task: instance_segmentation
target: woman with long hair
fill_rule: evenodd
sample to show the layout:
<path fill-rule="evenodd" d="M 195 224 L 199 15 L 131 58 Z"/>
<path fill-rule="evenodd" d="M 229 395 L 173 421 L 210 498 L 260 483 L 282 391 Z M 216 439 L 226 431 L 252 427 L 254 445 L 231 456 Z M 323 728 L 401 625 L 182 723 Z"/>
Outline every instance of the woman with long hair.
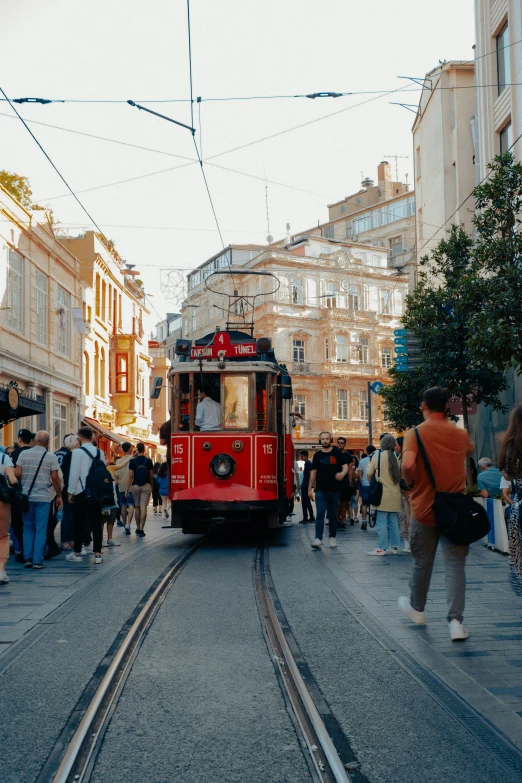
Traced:
<path fill-rule="evenodd" d="M 162 464 L 157 460 L 154 464 L 154 478 L 152 490 L 153 506 L 153 510 L 154 516 L 161 516 L 162 510 L 162 500 L 160 492 L 159 479 L 159 471 Z"/>
<path fill-rule="evenodd" d="M 509 530 L 509 560 L 511 576 L 511 582 L 514 590 L 518 595 L 522 595 L 522 446 L 522 404 L 520 404 L 511 411 L 509 426 L 502 443 L 499 459 L 499 468 L 512 484 L 512 501 Z"/>
<path fill-rule="evenodd" d="M 382 484 L 383 490 L 380 504 L 376 508 L 376 524 L 378 536 L 377 548 L 367 554 L 375 556 L 382 556 L 388 553 L 397 555 L 399 551 L 400 540 L 399 521 L 399 515 L 401 508 L 401 493 L 399 484 L 401 476 L 399 463 L 395 452 L 396 442 L 395 438 L 391 434 L 386 434 L 381 438 L 380 449 L 374 452 L 367 470 L 368 480 L 375 474 L 377 480 Z"/>

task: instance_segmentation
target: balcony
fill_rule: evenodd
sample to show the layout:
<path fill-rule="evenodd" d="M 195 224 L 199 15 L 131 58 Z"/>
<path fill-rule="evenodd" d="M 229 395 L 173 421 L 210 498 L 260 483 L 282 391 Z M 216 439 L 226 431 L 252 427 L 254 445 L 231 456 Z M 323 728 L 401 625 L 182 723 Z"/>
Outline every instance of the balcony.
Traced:
<path fill-rule="evenodd" d="M 310 375 L 312 374 L 311 370 L 311 366 L 309 362 L 294 362 L 292 366 L 292 375 L 296 376 L 297 375 Z"/>
<path fill-rule="evenodd" d="M 326 311 L 330 318 L 334 319 L 351 321 L 357 323 L 375 323 L 378 319 L 377 313 L 373 311 L 353 310 L 341 308 L 330 308 Z"/>

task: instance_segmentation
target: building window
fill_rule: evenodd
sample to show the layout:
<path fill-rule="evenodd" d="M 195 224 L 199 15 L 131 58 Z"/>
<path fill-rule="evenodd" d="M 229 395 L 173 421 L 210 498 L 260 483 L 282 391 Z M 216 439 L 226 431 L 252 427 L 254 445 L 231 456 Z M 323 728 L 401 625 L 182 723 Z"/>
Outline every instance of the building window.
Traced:
<path fill-rule="evenodd" d="M 348 390 L 339 389 L 337 393 L 337 415 L 338 419 L 346 420 L 349 418 L 348 413 Z"/>
<path fill-rule="evenodd" d="M 386 206 L 380 208 L 379 213 L 380 211 L 380 222 L 381 226 L 383 226 L 387 224 L 388 220 L 388 210 Z"/>
<path fill-rule="evenodd" d="M 372 227 L 375 228 L 379 227 L 379 212 L 377 209 L 372 211 L 371 216 L 372 214 Z"/>
<path fill-rule="evenodd" d="M 367 213 L 354 219 L 353 223 L 354 227 L 354 235 L 371 229 L 371 213 Z"/>
<path fill-rule="evenodd" d="M 497 72 L 498 96 L 502 93 L 506 86 L 509 85 L 511 80 L 510 75 L 509 41 L 508 28 L 508 23 L 506 23 L 496 38 Z"/>
<path fill-rule="evenodd" d="M 403 311 L 403 291 L 394 291 L 394 312 L 398 315 L 402 315 Z"/>
<path fill-rule="evenodd" d="M 367 421 L 368 419 L 368 390 L 362 390 L 360 400 L 360 418 Z"/>
<path fill-rule="evenodd" d="M 330 356 L 329 353 L 329 341 L 327 337 L 325 340 L 325 361 L 329 361 Z"/>
<path fill-rule="evenodd" d="M 37 270 L 36 275 L 36 341 L 41 344 L 47 345 L 48 339 L 48 277 Z"/>
<path fill-rule="evenodd" d="M 323 230 L 323 234 L 322 234 L 324 238 L 333 239 L 335 233 L 335 229 L 333 225 L 328 225 L 330 226 L 326 226 Z"/>
<path fill-rule="evenodd" d="M 359 289 L 355 286 L 351 286 L 348 290 L 346 298 L 347 302 L 347 309 L 357 311 L 355 310 L 359 310 L 360 304 Z"/>
<path fill-rule="evenodd" d="M 355 362 L 361 364 L 367 364 L 369 361 L 369 338 L 359 337 L 357 344 L 352 347 L 352 357 Z"/>
<path fill-rule="evenodd" d="M 325 245 L 321 246 L 321 254 L 324 255 L 330 255 L 333 251 L 334 247 L 333 249 L 332 246 L 328 245 Z"/>
<path fill-rule="evenodd" d="M 328 389 L 324 389 L 323 393 L 324 409 L 324 418 L 327 420 L 331 419 L 330 418 L 330 406 L 329 391 Z"/>
<path fill-rule="evenodd" d="M 90 358 L 88 352 L 84 352 L 83 357 L 83 372 L 84 392 L 86 396 L 90 396 Z"/>
<path fill-rule="evenodd" d="M 69 356 L 70 350 L 70 318 L 71 296 L 68 292 L 64 291 L 62 288 L 58 288 L 58 329 L 57 352 L 64 356 Z"/>
<path fill-rule="evenodd" d="M 337 298 L 338 294 L 337 289 L 335 283 L 326 283 L 325 288 L 325 299 L 326 307 L 331 308 L 337 308 Z"/>
<path fill-rule="evenodd" d="M 381 366 L 386 369 L 391 368 L 392 364 L 392 349 L 384 347 L 381 351 Z"/>
<path fill-rule="evenodd" d="M 358 196 L 355 200 L 355 205 L 358 206 L 361 204 L 361 200 Z"/>
<path fill-rule="evenodd" d="M 293 404 L 294 412 L 300 414 L 304 419 L 306 412 L 306 399 L 304 395 L 298 394 L 294 395 Z"/>
<path fill-rule="evenodd" d="M 105 350 L 102 345 L 100 356 L 100 395 L 102 398 L 106 398 L 106 365 Z"/>
<path fill-rule="evenodd" d="M 346 204 L 345 206 L 344 204 L 340 206 L 340 213 L 343 214 L 345 213 L 346 209 Z"/>
<path fill-rule="evenodd" d="M 289 281 L 290 297 L 290 302 L 295 305 L 304 305 L 304 300 L 303 281 L 299 279 L 292 279 Z"/>
<path fill-rule="evenodd" d="M 305 344 L 304 340 L 293 340 L 293 362 L 305 362 Z"/>
<path fill-rule="evenodd" d="M 382 267 L 387 265 L 382 263 L 383 259 L 380 255 L 374 254 L 372 256 L 372 265 L 376 267 Z"/>
<path fill-rule="evenodd" d="M 380 289 L 380 310 L 381 314 L 391 315 L 391 292 L 387 289 Z"/>
<path fill-rule="evenodd" d="M 352 229 L 352 225 L 351 221 L 346 221 L 345 224 L 345 234 L 347 239 L 352 237 L 352 233 L 353 233 Z"/>
<path fill-rule="evenodd" d="M 501 131 L 499 135 L 500 139 L 500 154 L 504 154 L 509 151 L 513 143 L 513 138 L 512 125 L 510 120 L 504 127 Z"/>
<path fill-rule="evenodd" d="M 392 258 L 399 255 L 403 253 L 402 246 L 402 236 L 398 236 L 396 237 L 390 238 L 390 245 Z"/>
<path fill-rule="evenodd" d="M 192 331 L 195 331 L 197 328 L 197 311 L 194 307 L 192 313 Z M 235 312 L 237 313 L 237 304 Z"/>
<path fill-rule="evenodd" d="M 348 362 L 348 339 L 346 335 L 336 335 L 336 362 Z"/>
<path fill-rule="evenodd" d="M 113 291 L 111 283 L 107 285 L 107 320 L 111 325 L 113 319 L 112 296 Z"/>
<path fill-rule="evenodd" d="M 102 281 L 101 294 L 101 319 L 105 322 L 107 319 L 107 309 L 106 311 L 107 303 L 107 286 L 105 281 Z"/>
<path fill-rule="evenodd" d="M 9 248 L 7 267 L 7 287 L 6 310 L 6 323 L 12 329 L 22 334 L 23 330 L 22 312 L 23 308 L 23 258 Z"/>
<path fill-rule="evenodd" d="M 128 392 L 128 359 L 127 354 L 116 354 L 116 392 Z"/>
<path fill-rule="evenodd" d="M 411 216 L 415 214 L 415 198 L 414 196 L 410 196 L 409 198 L 408 196 L 408 216 Z"/>
<path fill-rule="evenodd" d="M 100 363 L 99 349 L 98 342 L 95 342 L 94 359 L 94 394 L 99 397 L 100 391 L 100 377 L 99 379 L 100 370 L 99 361 Z"/>
<path fill-rule="evenodd" d="M 101 281 L 100 276 L 96 273 L 95 288 L 95 313 L 97 317 L 101 317 Z"/>
<path fill-rule="evenodd" d="M 421 148 L 422 147 L 418 146 L 415 151 L 415 176 L 417 179 L 421 177 Z"/>
<path fill-rule="evenodd" d="M 63 445 L 63 441 L 69 429 L 68 426 L 68 407 L 66 404 L 54 403 L 53 408 L 54 441 L 54 451 L 56 451 Z"/>

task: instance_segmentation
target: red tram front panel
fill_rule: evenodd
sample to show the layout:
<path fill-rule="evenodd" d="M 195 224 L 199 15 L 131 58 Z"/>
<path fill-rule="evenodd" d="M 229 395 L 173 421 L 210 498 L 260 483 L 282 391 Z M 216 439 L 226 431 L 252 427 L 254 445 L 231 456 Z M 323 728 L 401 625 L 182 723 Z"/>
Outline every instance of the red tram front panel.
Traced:
<path fill-rule="evenodd" d="M 277 462 L 278 456 L 278 439 L 276 435 L 262 434 L 255 436 L 254 487 L 259 490 L 272 492 L 277 499 L 278 493 Z"/>
<path fill-rule="evenodd" d="M 171 486 L 170 499 L 177 492 L 186 489 L 190 486 L 191 445 L 191 435 L 177 434 L 171 438 Z"/>

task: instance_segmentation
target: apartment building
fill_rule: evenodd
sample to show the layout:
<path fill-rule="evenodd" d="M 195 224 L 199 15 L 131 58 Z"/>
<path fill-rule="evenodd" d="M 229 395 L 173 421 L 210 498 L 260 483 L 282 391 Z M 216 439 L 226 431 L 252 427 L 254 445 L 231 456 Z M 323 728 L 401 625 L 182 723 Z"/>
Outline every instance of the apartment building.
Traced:
<path fill-rule="evenodd" d="M 62 445 L 64 436 L 77 428 L 80 416 L 80 403 L 82 391 L 81 310 L 83 284 L 79 261 L 57 240 L 52 226 L 45 211 L 24 209 L 7 190 L 0 186 L 0 441 L 6 447 L 16 441 L 18 428 L 24 427 L 31 430 L 44 429 L 51 433 L 51 448 L 56 449 Z"/>

